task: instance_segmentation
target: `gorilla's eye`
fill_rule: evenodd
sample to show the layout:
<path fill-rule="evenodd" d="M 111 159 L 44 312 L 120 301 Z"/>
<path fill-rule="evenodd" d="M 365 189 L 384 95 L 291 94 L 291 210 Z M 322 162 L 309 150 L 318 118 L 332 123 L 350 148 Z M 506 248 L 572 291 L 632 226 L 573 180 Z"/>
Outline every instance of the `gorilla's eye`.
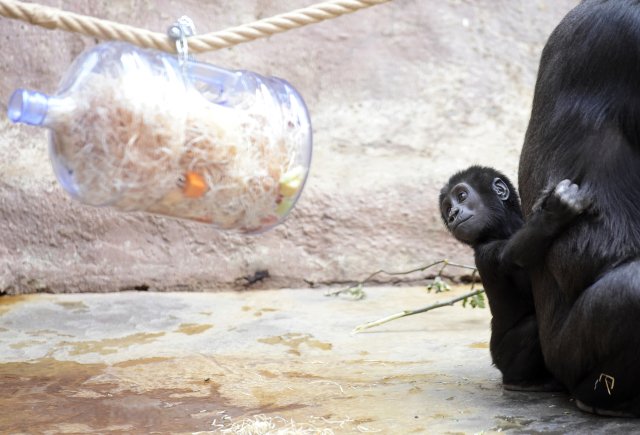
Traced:
<path fill-rule="evenodd" d="M 467 192 L 463 191 L 462 190 L 459 194 L 458 192 L 457 198 L 459 202 L 463 202 L 467 197 Z"/>

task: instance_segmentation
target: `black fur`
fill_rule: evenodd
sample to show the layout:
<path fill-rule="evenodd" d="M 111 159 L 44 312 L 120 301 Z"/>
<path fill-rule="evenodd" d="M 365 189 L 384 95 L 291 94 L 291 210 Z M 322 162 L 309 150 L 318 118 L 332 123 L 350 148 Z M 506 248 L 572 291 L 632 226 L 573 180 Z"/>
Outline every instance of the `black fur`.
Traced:
<path fill-rule="evenodd" d="M 578 218 L 566 232 L 552 241 L 542 262 L 531 267 L 532 290 L 539 324 L 541 345 L 547 366 L 556 378 L 564 383 L 581 403 L 581 408 L 603 413 L 640 416 L 640 242 L 640 2 L 636 0 L 592 0 L 583 2 L 569 13 L 551 34 L 542 54 L 531 116 L 520 160 L 519 184 L 524 212 L 530 220 L 538 192 L 566 177 L 575 180 L 593 201 L 593 211 Z M 615 380 L 613 388 L 605 382 L 607 376 Z"/>
<path fill-rule="evenodd" d="M 473 166 L 453 175 L 441 191 L 439 201 L 443 222 L 454 236 L 473 248 L 477 267 L 485 289 L 492 314 L 492 329 L 490 350 L 494 364 L 502 372 L 504 388 L 519 390 L 558 390 L 559 386 L 546 368 L 539 341 L 538 328 L 528 272 L 525 268 L 538 261 L 554 239 L 587 205 L 577 188 L 545 192 L 535 216 L 524 226 L 519 200 L 515 189 L 506 176 L 492 168 Z M 501 196 L 493 187 L 499 179 L 509 191 L 507 197 Z M 471 225 L 472 230 L 466 229 L 462 238 L 460 232 L 463 225 Z M 466 193 L 465 198 L 458 197 L 461 191 Z M 562 186 L 571 185 L 567 179 Z"/>

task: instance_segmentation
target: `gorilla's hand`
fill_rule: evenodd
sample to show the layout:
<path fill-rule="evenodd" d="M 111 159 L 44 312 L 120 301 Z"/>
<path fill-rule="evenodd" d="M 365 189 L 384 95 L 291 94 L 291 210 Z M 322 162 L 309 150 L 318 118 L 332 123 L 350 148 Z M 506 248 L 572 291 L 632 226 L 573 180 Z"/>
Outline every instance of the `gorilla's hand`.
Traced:
<path fill-rule="evenodd" d="M 543 209 L 554 214 L 576 216 L 584 212 L 592 204 L 592 199 L 584 191 L 580 189 L 578 185 L 573 183 L 568 178 L 558 183 L 552 193 L 543 206 Z"/>

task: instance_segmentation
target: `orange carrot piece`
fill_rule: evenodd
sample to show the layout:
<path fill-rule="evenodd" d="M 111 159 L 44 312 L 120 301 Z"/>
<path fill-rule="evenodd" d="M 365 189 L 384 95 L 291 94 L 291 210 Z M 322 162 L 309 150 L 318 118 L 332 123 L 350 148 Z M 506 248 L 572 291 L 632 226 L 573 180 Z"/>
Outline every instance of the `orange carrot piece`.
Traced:
<path fill-rule="evenodd" d="M 184 185 L 183 190 L 184 195 L 190 198 L 198 198 L 204 195 L 207 190 L 207 186 L 205 180 L 203 176 L 195 172 L 187 172 L 185 175 L 185 181 Z"/>

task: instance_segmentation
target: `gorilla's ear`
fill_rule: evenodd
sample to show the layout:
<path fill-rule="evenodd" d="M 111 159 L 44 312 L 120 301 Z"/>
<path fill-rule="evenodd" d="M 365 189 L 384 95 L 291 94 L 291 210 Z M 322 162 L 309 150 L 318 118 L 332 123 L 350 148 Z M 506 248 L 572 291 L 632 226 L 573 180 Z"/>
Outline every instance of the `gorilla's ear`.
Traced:
<path fill-rule="evenodd" d="M 508 199 L 510 194 L 509 188 L 503 180 L 499 178 L 495 178 L 492 184 L 492 188 L 499 198 L 504 201 Z"/>

